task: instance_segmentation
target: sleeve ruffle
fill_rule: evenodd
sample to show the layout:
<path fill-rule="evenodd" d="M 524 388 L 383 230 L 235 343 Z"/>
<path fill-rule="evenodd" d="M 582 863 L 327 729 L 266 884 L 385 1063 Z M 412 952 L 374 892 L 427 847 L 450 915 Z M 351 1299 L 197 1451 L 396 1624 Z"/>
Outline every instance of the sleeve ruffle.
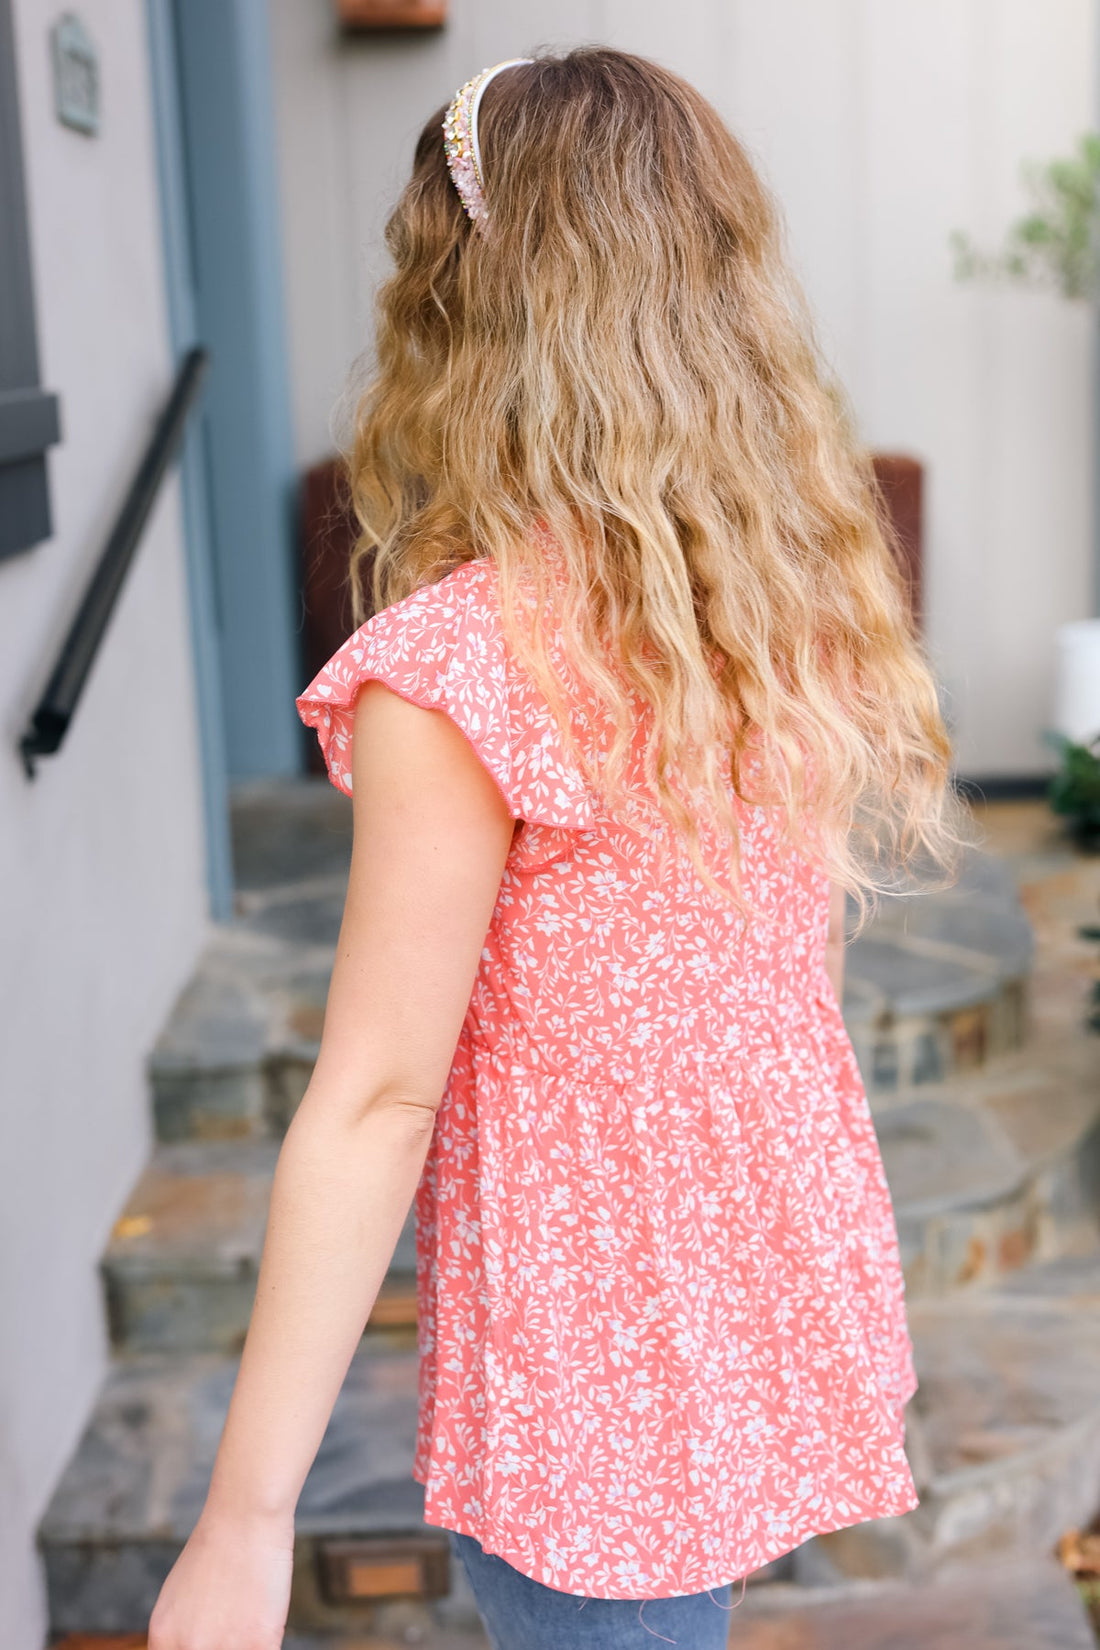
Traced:
<path fill-rule="evenodd" d="M 422 587 L 378 614 L 350 637 L 295 702 L 303 723 L 316 730 L 332 783 L 350 796 L 352 725 L 357 694 L 367 680 L 379 680 L 413 704 L 444 711 L 463 733 L 500 790 L 513 818 L 544 826 L 587 830 L 595 824 L 594 805 L 581 773 L 565 752 L 553 713 L 533 682 L 517 667 L 507 650 L 496 605 L 495 572 L 488 563 L 470 562 L 436 584 Z"/>

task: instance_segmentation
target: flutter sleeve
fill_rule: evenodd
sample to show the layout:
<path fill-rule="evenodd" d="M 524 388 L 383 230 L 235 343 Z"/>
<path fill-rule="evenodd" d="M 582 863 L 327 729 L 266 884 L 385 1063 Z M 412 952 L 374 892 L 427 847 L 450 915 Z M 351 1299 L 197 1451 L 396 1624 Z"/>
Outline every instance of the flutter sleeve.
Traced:
<path fill-rule="evenodd" d="M 496 601 L 496 575 L 491 564 L 476 561 L 464 564 L 438 583 L 422 587 L 373 617 L 345 642 L 295 702 L 303 722 L 316 730 L 332 783 L 350 796 L 352 728 L 357 693 L 367 680 L 378 680 L 412 703 L 445 712 L 462 732 L 497 785 L 513 818 L 545 827 L 587 829 L 595 823 L 594 805 L 580 770 L 567 755 L 550 705 L 508 653 Z"/>

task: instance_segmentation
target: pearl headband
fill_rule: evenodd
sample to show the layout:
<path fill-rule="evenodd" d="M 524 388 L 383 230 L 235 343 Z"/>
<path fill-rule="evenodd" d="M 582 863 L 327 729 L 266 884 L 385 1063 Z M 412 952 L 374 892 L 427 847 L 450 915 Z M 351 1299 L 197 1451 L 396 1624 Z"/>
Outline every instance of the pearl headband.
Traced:
<path fill-rule="evenodd" d="M 508 67 L 535 61 L 530 58 L 517 58 L 504 61 L 481 71 L 461 86 L 450 103 L 443 124 L 446 157 L 450 175 L 467 214 L 476 227 L 483 227 L 488 216 L 484 192 L 481 159 L 477 131 L 477 116 L 481 98 L 490 79 Z"/>

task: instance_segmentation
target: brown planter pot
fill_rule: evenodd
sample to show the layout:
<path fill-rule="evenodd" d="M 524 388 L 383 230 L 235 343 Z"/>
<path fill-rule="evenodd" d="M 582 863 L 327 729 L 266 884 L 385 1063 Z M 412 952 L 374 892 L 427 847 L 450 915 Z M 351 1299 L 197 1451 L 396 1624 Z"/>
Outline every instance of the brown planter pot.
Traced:
<path fill-rule="evenodd" d="M 922 617 L 923 527 L 923 467 L 919 461 L 909 456 L 895 453 L 874 453 L 872 461 L 886 533 L 908 587 L 911 609 L 915 625 L 920 626 Z"/>
<path fill-rule="evenodd" d="M 337 11 L 341 24 L 349 30 L 430 29 L 442 27 L 447 20 L 448 0 L 337 0 Z"/>
<path fill-rule="evenodd" d="M 358 530 L 348 494 L 343 462 L 336 458 L 325 460 L 308 470 L 303 479 L 300 502 L 299 567 L 303 621 L 302 642 L 304 681 L 308 684 L 349 636 L 354 628 L 348 571 L 350 558 Z M 316 739 L 310 738 L 306 745 L 310 772 L 324 773 L 324 765 Z"/>

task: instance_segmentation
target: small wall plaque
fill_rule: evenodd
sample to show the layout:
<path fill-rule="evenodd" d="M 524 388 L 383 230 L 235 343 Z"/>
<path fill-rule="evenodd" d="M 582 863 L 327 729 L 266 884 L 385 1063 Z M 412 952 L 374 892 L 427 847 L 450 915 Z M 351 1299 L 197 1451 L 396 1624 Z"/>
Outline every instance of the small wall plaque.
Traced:
<path fill-rule="evenodd" d="M 99 62 L 94 41 L 79 18 L 67 13 L 51 29 L 56 116 L 61 123 L 86 135 L 98 135 L 100 127 Z"/>
<path fill-rule="evenodd" d="M 341 23 L 349 30 L 374 30 L 436 29 L 445 25 L 447 14 L 447 0 L 336 0 L 337 10 Z"/>
<path fill-rule="evenodd" d="M 410 1534 L 403 1537 L 369 1537 L 323 1540 L 316 1553 L 323 1597 L 331 1604 L 350 1604 L 400 1596 L 443 1597 L 450 1591 L 450 1547 L 434 1535 Z"/>

